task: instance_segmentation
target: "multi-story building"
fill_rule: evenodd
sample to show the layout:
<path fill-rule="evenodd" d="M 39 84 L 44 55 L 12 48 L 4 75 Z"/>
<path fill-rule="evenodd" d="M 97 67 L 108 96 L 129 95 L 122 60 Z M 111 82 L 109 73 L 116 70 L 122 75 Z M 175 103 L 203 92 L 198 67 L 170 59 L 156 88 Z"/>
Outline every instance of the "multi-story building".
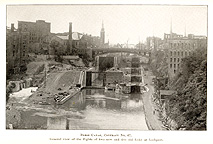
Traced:
<path fill-rule="evenodd" d="M 173 33 L 171 34 L 164 34 L 164 43 L 167 47 L 168 51 L 168 74 L 170 78 L 174 76 L 178 70 L 180 66 L 181 60 L 185 57 L 190 55 L 194 50 L 198 48 L 202 48 L 207 47 L 207 37 L 205 36 L 196 36 L 192 34 L 189 34 L 188 37 Z"/>
<path fill-rule="evenodd" d="M 20 32 L 29 32 L 29 52 L 38 53 L 36 52 L 42 53 L 42 50 L 46 48 L 44 48 L 46 43 L 48 43 L 48 38 L 50 34 L 51 24 L 42 20 L 36 20 L 36 22 L 18 21 L 18 28 Z"/>
<path fill-rule="evenodd" d="M 7 29 L 6 34 L 6 60 L 7 74 L 14 73 L 18 73 L 23 70 L 26 65 L 27 58 L 28 58 L 29 40 L 29 32 L 25 31 L 22 31 L 15 29 L 14 24 L 11 24 L 11 29 Z"/>
<path fill-rule="evenodd" d="M 45 41 L 45 37 L 49 35 L 50 33 L 50 28 L 51 24 L 47 22 L 46 22 L 43 20 L 36 20 L 36 22 L 30 22 L 22 21 L 18 21 L 18 28 L 20 32 L 29 32 L 29 42 L 32 43 L 41 42 Z"/>

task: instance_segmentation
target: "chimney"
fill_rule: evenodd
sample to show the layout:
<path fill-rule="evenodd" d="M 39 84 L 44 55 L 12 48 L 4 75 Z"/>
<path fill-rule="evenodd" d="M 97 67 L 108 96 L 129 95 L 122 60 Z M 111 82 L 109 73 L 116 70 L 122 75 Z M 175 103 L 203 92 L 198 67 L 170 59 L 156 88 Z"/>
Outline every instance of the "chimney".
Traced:
<path fill-rule="evenodd" d="M 72 23 L 70 21 L 69 26 L 69 37 L 68 41 L 69 45 L 68 52 L 71 52 L 72 50 Z"/>
<path fill-rule="evenodd" d="M 15 27 L 14 29 L 14 23 L 12 23 L 11 26 L 11 32 L 14 32 Z"/>

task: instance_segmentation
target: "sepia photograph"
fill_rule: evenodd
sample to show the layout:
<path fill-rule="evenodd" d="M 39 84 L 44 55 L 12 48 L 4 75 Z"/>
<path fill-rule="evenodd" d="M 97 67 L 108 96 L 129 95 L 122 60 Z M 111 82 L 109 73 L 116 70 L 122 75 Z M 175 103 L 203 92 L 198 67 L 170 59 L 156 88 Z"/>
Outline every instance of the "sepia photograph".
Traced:
<path fill-rule="evenodd" d="M 51 144 L 88 143 L 156 143 L 165 144 L 170 143 L 209 142 L 209 137 L 208 133 L 211 128 L 209 110 L 207 116 L 207 54 L 209 64 L 209 46 L 210 8 L 208 3 L 195 4 L 191 3 L 175 4 L 160 4 L 98 3 L 48 4 L 8 3 L 3 6 L 5 11 L 4 16 L 5 25 L 3 25 L 5 30 L 1 35 L 5 44 L 3 54 L 6 61 L 2 64 L 6 71 L 2 75 L 3 90 L 2 115 L 1 125 L 4 135 L 14 135 L 14 139 L 7 140 L 13 143 L 24 137 L 23 144 L 27 142 Z M 208 104 L 211 99 L 208 92 Z M 31 139 L 37 137 L 37 140 Z"/>
<path fill-rule="evenodd" d="M 79 130 L 206 130 L 207 102 L 207 6 L 161 5 L 7 5 L 6 57 L 6 129 L 10 129 Z"/>

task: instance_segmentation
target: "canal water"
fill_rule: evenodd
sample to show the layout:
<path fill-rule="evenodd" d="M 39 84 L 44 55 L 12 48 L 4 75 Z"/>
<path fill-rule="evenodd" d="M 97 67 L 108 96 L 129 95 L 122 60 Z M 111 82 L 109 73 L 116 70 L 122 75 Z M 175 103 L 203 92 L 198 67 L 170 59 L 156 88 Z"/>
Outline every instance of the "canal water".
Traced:
<path fill-rule="evenodd" d="M 82 130 L 148 130 L 146 123 L 143 109 L 142 94 L 117 94 L 112 91 L 107 91 L 103 89 L 86 89 L 79 93 L 73 97 L 68 101 L 62 105 L 46 105 L 38 107 L 29 106 L 21 110 L 21 120 L 20 125 L 16 128 L 21 129 L 51 129 L 55 130 L 59 129 Z"/>

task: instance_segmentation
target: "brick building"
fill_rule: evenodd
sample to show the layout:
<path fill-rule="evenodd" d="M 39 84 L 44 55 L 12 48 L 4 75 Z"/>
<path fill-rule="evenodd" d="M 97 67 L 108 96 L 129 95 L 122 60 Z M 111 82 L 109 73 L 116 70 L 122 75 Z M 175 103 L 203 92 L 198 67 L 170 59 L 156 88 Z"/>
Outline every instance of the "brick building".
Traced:
<path fill-rule="evenodd" d="M 203 36 L 196 36 L 192 34 L 190 34 L 187 36 L 180 35 L 173 33 L 171 34 L 164 34 L 164 43 L 167 47 L 168 51 L 168 60 L 167 58 L 168 66 L 168 74 L 170 78 L 174 76 L 180 66 L 180 65 L 182 58 L 183 58 L 190 55 L 195 49 L 199 48 L 203 48 L 207 47 L 207 37 Z"/>
<path fill-rule="evenodd" d="M 50 34 L 51 24 L 42 20 L 36 20 L 36 22 L 18 21 L 18 30 L 21 32 L 29 32 L 29 52 L 38 53 L 43 53 L 43 50 L 47 50 L 48 42 L 48 38 Z"/>
<path fill-rule="evenodd" d="M 20 32 L 29 32 L 29 43 L 32 43 L 41 42 L 45 41 L 45 37 L 49 35 L 50 33 L 50 28 L 51 24 L 47 22 L 46 22 L 43 20 L 36 20 L 36 22 L 30 22 L 22 21 L 18 21 L 18 28 Z"/>
<path fill-rule="evenodd" d="M 84 34 L 77 32 L 72 32 L 72 44 L 71 53 L 83 54 L 88 53 L 90 55 L 92 47 L 93 48 L 99 47 L 100 41 L 99 37 L 94 36 L 86 34 Z M 57 49 L 57 51 L 61 51 L 61 54 L 66 54 L 67 49 L 68 51 L 69 38 L 69 34 L 67 33 L 62 33 L 58 34 L 51 34 L 50 39 L 49 37 L 50 44 L 53 41 L 57 41 L 60 45 Z M 50 54 L 53 54 L 53 52 L 50 52 Z"/>
<path fill-rule="evenodd" d="M 23 70 L 26 64 L 26 62 L 28 58 L 29 42 L 29 32 L 25 31 L 22 31 L 15 29 L 14 24 L 11 24 L 11 29 L 7 29 L 6 34 L 6 66 L 7 74 L 14 73 L 18 73 Z"/>

